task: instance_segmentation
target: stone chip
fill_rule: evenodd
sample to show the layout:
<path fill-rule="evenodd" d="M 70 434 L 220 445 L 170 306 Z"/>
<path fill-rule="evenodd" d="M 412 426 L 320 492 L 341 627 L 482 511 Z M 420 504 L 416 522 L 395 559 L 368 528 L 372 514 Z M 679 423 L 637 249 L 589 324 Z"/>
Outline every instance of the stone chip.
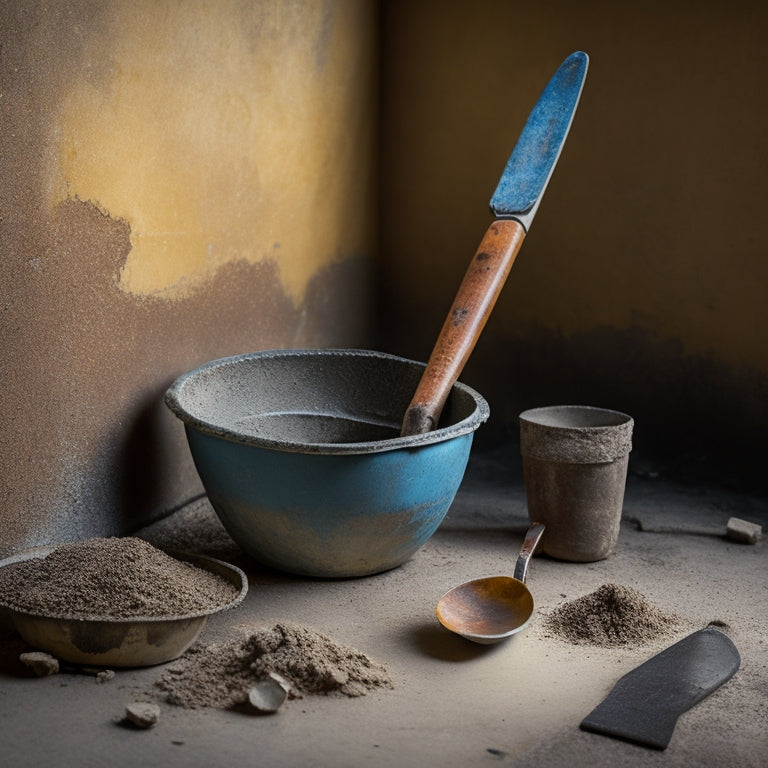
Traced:
<path fill-rule="evenodd" d="M 20 654 L 19 658 L 22 663 L 31 668 L 37 677 L 42 677 L 57 674 L 60 669 L 58 660 L 50 654 L 43 652 L 34 651 Z"/>
<path fill-rule="evenodd" d="M 150 728 L 156 724 L 160 715 L 160 709 L 157 704 L 142 702 L 134 702 L 126 706 L 126 717 L 128 721 L 141 728 Z"/>
<path fill-rule="evenodd" d="M 269 714 L 276 713 L 285 701 L 288 695 L 288 691 L 278 678 L 268 676 L 254 684 L 248 692 L 248 701 L 253 710 L 260 713 Z"/>
<path fill-rule="evenodd" d="M 727 523 L 726 534 L 728 539 L 739 542 L 750 544 L 755 544 L 762 536 L 762 528 L 760 525 L 744 520 L 732 516 Z"/>

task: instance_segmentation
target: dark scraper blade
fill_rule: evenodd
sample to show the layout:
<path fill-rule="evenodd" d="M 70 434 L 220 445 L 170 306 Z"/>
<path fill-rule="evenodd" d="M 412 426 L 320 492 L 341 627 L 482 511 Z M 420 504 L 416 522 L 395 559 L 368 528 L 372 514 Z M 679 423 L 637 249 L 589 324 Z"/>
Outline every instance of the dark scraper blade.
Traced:
<path fill-rule="evenodd" d="M 704 698 L 733 676 L 740 666 L 740 654 L 727 635 L 711 627 L 693 633 L 650 659 L 621 678 L 608 695 L 581 723 L 581 729 L 659 749 L 665 749 L 669 743 L 679 716 Z"/>

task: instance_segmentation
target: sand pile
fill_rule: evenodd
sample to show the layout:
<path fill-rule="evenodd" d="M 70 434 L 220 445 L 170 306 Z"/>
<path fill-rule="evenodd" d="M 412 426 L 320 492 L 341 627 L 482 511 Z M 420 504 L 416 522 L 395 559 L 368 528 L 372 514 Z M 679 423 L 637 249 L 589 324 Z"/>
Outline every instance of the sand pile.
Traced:
<path fill-rule="evenodd" d="M 392 681 L 385 667 L 373 661 L 358 650 L 340 645 L 309 628 L 278 622 L 274 627 L 253 631 L 243 639 L 220 644 L 196 644 L 155 682 L 155 686 L 164 693 L 166 702 L 187 708 L 229 708 L 244 702 L 251 687 L 271 673 L 277 673 L 290 683 L 293 697 L 309 694 L 342 694 L 348 696 L 360 696 L 375 688 L 392 688 Z"/>
<path fill-rule="evenodd" d="M 30 559 L 10 564 L 0 569 L 0 598 L 5 605 L 15 610 L 64 618 L 89 619 L 123 619 L 135 617 L 155 617 L 184 615 L 208 611 L 227 604 L 237 597 L 239 590 L 224 578 L 172 557 L 140 539 L 131 537 L 92 538 L 61 546 L 43 558 Z"/>
<path fill-rule="evenodd" d="M 594 645 L 603 647 L 642 644 L 661 636 L 680 623 L 680 618 L 673 614 L 665 613 L 648 602 L 643 595 L 631 588 L 615 584 L 605 584 L 594 592 L 559 606 L 544 619 L 544 627 L 558 637 L 578 645 Z"/>

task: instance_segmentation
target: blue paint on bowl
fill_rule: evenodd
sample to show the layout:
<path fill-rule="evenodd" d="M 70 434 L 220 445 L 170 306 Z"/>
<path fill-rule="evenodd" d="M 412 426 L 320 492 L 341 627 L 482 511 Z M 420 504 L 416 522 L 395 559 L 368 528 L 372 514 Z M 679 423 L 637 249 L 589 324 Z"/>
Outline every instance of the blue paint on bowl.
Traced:
<path fill-rule="evenodd" d="M 179 378 L 167 392 L 166 403 L 184 422 L 192 456 L 213 508 L 234 540 L 251 556 L 269 566 L 292 573 L 320 577 L 363 576 L 385 571 L 406 561 L 430 538 L 445 517 L 463 478 L 475 430 L 490 415 L 486 401 L 477 393 L 459 382 L 453 388 L 438 429 L 426 434 L 399 438 L 399 425 L 423 369 L 423 364 L 376 352 L 356 350 L 293 350 L 260 352 L 211 362 Z"/>

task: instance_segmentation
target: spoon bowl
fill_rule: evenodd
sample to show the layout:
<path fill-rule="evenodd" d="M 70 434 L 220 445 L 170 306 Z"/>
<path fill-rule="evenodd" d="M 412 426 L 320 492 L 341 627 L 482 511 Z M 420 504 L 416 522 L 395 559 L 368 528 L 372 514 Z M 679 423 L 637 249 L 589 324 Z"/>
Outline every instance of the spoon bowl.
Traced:
<path fill-rule="evenodd" d="M 514 577 L 498 576 L 476 579 L 457 586 L 445 593 L 437 603 L 436 614 L 439 621 L 447 629 L 473 642 L 489 645 L 499 642 L 522 630 L 528 623 L 533 613 L 534 601 L 525 581 L 529 561 L 544 531 L 544 525 L 534 522 L 528 530 L 515 566 Z"/>

